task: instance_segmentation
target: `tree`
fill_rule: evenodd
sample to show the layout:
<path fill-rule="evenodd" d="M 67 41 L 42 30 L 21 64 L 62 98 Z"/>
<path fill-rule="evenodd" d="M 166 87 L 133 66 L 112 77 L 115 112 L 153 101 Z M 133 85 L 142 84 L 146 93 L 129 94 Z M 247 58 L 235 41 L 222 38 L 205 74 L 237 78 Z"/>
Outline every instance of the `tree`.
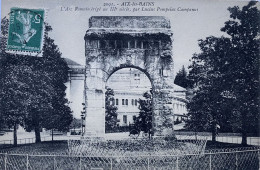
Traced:
<path fill-rule="evenodd" d="M 53 40 L 46 35 L 44 45 L 42 58 L 36 57 L 9 54 L 5 52 L 6 38 L 7 36 L 8 20 L 4 18 L 1 25 L 2 29 L 0 58 L 1 62 L 0 72 L 1 78 L 0 85 L 0 100 L 1 98 L 0 109 L 1 115 L 9 127 L 14 127 L 14 144 L 17 145 L 17 136 L 16 131 L 18 124 L 24 127 L 28 130 L 35 130 L 36 142 L 40 142 L 40 129 L 43 127 L 50 128 L 50 122 L 45 120 L 53 115 L 59 114 L 60 118 L 67 118 L 66 120 L 62 121 L 56 119 L 55 124 L 57 128 L 64 126 L 67 127 L 71 123 L 67 123 L 72 120 L 71 112 L 66 104 L 65 93 L 66 88 L 64 84 L 67 79 L 68 68 L 65 61 L 62 60 L 61 55 Z M 46 27 L 46 31 L 50 31 L 51 27 L 47 25 Z"/>
<path fill-rule="evenodd" d="M 1 21 L 1 35 L 0 68 L 0 115 L 3 122 L 7 127 L 14 129 L 13 137 L 15 147 L 17 144 L 17 131 L 18 125 L 23 125 L 24 120 L 27 114 L 25 109 L 28 108 L 28 102 L 29 102 L 28 98 L 29 94 L 24 94 L 23 96 L 23 91 L 29 87 L 25 84 L 26 79 L 28 81 L 27 75 L 32 73 L 32 68 L 29 66 L 20 67 L 12 63 L 17 63 L 13 60 L 14 56 L 5 52 L 6 43 L 7 41 L 8 29 L 9 21 L 5 16 Z M 23 71 L 28 70 L 28 74 Z M 25 79 L 20 78 L 25 76 Z"/>
<path fill-rule="evenodd" d="M 24 69 L 31 69 L 28 67 L 19 67 L 11 65 L 13 66 L 5 67 L 5 74 L 7 77 L 11 77 L 12 79 L 11 81 L 7 80 L 1 89 L 1 110 L 4 121 L 8 126 L 9 128 L 13 127 L 14 131 L 14 144 L 16 147 L 17 143 L 17 131 L 18 125 L 23 125 L 23 122 L 27 114 L 26 112 L 26 108 L 28 108 L 28 104 L 29 100 L 28 101 L 29 94 L 23 95 L 23 91 L 27 88 L 26 85 L 23 80 L 21 80 L 20 76 L 25 76 L 23 70 Z"/>
<path fill-rule="evenodd" d="M 73 119 L 73 116 L 71 115 L 71 111 L 70 107 L 66 105 L 66 101 L 65 103 L 61 102 L 56 102 L 57 106 L 50 112 L 49 113 L 44 115 L 42 123 L 42 127 L 46 128 L 48 130 L 52 130 L 52 142 L 53 140 L 53 131 L 56 130 L 65 132 L 69 130 L 70 125 Z"/>
<path fill-rule="evenodd" d="M 65 97 L 66 95 L 65 93 L 66 87 L 64 83 L 67 82 L 68 76 L 68 67 L 65 61 L 61 58 L 61 54 L 57 46 L 54 42 L 54 40 L 49 37 L 48 34 L 45 34 L 45 40 L 43 48 L 43 56 L 40 65 L 36 65 L 37 69 L 46 74 L 46 76 L 49 80 L 49 87 L 52 87 L 51 91 L 49 91 L 50 96 L 50 100 L 47 100 L 49 106 L 39 111 L 39 105 L 37 110 L 33 109 L 30 113 L 26 120 L 26 126 L 28 130 L 33 129 L 35 130 L 36 142 L 41 142 L 40 133 L 40 129 L 45 128 L 48 130 L 52 130 L 56 129 L 62 131 L 67 131 L 69 128 L 69 126 L 73 119 L 72 112 L 68 105 L 68 101 Z M 53 29 L 47 24 L 45 31 L 49 32 Z M 41 99 L 46 99 L 43 95 Z M 48 82 L 46 79 L 45 82 Z"/>
<path fill-rule="evenodd" d="M 117 107 L 115 106 L 114 93 L 113 89 L 109 88 L 108 87 L 105 93 L 105 129 L 107 130 L 111 130 L 115 128 L 116 128 L 117 124 L 118 120 L 117 122 Z"/>
<path fill-rule="evenodd" d="M 143 97 L 146 99 L 139 99 L 139 109 L 140 111 L 138 117 L 136 118 L 135 125 L 137 128 L 145 132 L 145 133 L 149 133 L 149 138 L 151 137 L 152 131 L 152 122 L 153 118 L 152 107 L 152 96 L 151 92 L 145 92 L 143 95 Z"/>
<path fill-rule="evenodd" d="M 68 101 L 65 97 L 65 89 L 59 89 L 57 86 L 55 89 L 54 87 L 54 92 L 52 95 L 52 101 L 51 99 L 52 108 L 49 112 L 45 112 L 45 114 L 43 114 L 42 127 L 46 128 L 48 130 L 52 130 L 52 141 L 53 139 L 53 131 L 56 130 L 65 132 L 69 130 L 69 127 L 71 123 L 73 120 L 72 112 L 69 106 L 68 105 L 69 102 Z"/>
<path fill-rule="evenodd" d="M 187 77 L 187 70 L 186 72 L 184 65 L 181 70 L 180 69 L 176 75 L 174 82 L 174 84 L 181 86 L 181 87 L 185 88 L 189 87 L 189 81 Z"/>
<path fill-rule="evenodd" d="M 199 40 L 199 45 L 202 52 L 199 54 L 194 54 L 192 60 L 191 69 L 188 77 L 193 83 L 195 95 L 187 105 L 190 118 L 187 123 L 187 127 L 192 127 L 198 129 L 204 127 L 211 127 L 213 141 L 215 140 L 216 130 L 216 125 L 222 123 L 222 126 L 230 126 L 234 129 L 240 129 L 242 133 L 242 144 L 246 145 L 246 133 L 253 127 L 258 127 L 259 114 L 257 110 L 259 106 L 259 98 L 258 94 L 259 82 L 258 72 L 259 66 L 259 15 L 259 11 L 255 6 L 256 2 L 249 2 L 249 4 L 240 10 L 239 7 L 228 8 L 231 14 L 232 21 L 227 21 L 221 30 L 227 33 L 230 37 L 208 37 L 204 40 Z M 223 124 L 223 120 L 228 121 L 227 125 Z M 252 123 L 248 123 L 250 120 Z"/>
<path fill-rule="evenodd" d="M 204 40 L 200 40 L 199 45 L 202 52 L 199 54 L 194 54 L 192 58 L 192 63 L 188 78 L 193 82 L 195 96 L 193 97 L 187 105 L 189 111 L 188 115 L 189 119 L 187 122 L 187 127 L 197 131 L 200 130 L 207 130 L 212 132 L 212 140 L 216 142 L 217 124 L 222 123 L 222 118 L 230 114 L 222 107 L 227 101 L 229 99 L 222 95 L 222 92 L 225 91 L 225 86 L 223 86 L 223 81 L 225 78 L 225 71 L 226 67 L 223 63 L 227 57 L 231 54 L 231 44 L 228 38 L 223 37 L 219 38 L 213 37 L 208 37 Z"/>
<path fill-rule="evenodd" d="M 41 142 L 40 133 L 43 124 L 42 123 L 44 119 L 44 115 L 47 114 L 53 110 L 52 104 L 53 96 L 52 96 L 55 91 L 54 85 L 52 83 L 51 77 L 50 73 L 46 72 L 45 73 L 42 69 L 43 65 L 42 60 L 38 60 L 32 59 L 33 60 L 28 63 L 33 66 L 32 75 L 27 76 L 32 80 L 25 83 L 31 88 L 24 91 L 22 92 L 30 94 L 30 102 L 28 107 L 26 111 L 27 111 L 27 115 L 24 121 L 26 130 L 34 130 L 36 139 L 36 143 Z"/>
<path fill-rule="evenodd" d="M 220 30 L 227 33 L 230 37 L 232 44 L 233 53 L 227 62 L 229 63 L 230 67 L 227 72 L 228 82 L 229 87 L 231 92 L 236 100 L 236 110 L 240 117 L 241 122 L 242 126 L 241 128 L 242 134 L 242 144 L 247 145 L 247 133 L 250 132 L 250 129 L 259 129 L 259 92 L 259 45 L 260 41 L 259 37 L 260 29 L 260 12 L 256 6 L 257 2 L 251 1 L 241 9 L 236 6 L 232 8 L 227 8 L 230 12 L 230 16 L 231 20 L 225 22 L 225 26 Z"/>

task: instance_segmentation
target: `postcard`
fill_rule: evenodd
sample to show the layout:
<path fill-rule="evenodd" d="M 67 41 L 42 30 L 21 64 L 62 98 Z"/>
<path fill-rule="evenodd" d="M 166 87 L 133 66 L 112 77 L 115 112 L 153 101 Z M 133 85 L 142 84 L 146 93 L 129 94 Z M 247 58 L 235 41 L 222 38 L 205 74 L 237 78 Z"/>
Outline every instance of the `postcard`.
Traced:
<path fill-rule="evenodd" d="M 0 169 L 50 169 L 114 169 L 210 169 L 215 168 L 240 169 L 259 169 L 259 148 L 260 144 L 259 129 L 258 94 L 259 76 L 257 61 L 259 53 L 259 1 L 215 0 L 211 1 L 203 0 L 136 0 L 99 0 L 60 0 L 56 1 L 46 0 L 2 0 L 1 8 L 0 71 Z"/>

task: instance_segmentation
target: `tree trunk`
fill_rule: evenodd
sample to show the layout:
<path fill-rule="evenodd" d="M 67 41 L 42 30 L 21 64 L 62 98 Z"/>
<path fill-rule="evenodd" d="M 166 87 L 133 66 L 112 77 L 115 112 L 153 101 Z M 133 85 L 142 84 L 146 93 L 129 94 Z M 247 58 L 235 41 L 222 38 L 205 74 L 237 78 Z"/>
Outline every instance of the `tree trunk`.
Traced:
<path fill-rule="evenodd" d="M 52 142 L 53 140 L 53 128 L 52 130 Z"/>
<path fill-rule="evenodd" d="M 242 114 L 242 143 L 240 143 L 244 146 L 248 145 L 247 144 L 247 130 L 246 125 L 247 121 L 246 120 L 246 115 L 244 114 Z"/>
<path fill-rule="evenodd" d="M 13 145 L 16 146 L 17 146 L 17 125 L 15 122 L 14 126 L 13 137 L 14 142 Z"/>
<path fill-rule="evenodd" d="M 41 142 L 40 129 L 38 125 L 35 126 L 35 131 L 36 143 L 40 143 Z"/>
<path fill-rule="evenodd" d="M 198 134 L 197 130 L 198 128 L 196 126 L 195 131 L 195 140 L 197 140 L 197 134 Z"/>
<path fill-rule="evenodd" d="M 217 121 L 213 121 L 212 124 L 212 142 L 216 142 L 217 129 L 216 122 Z"/>
<path fill-rule="evenodd" d="M 242 134 L 242 145 L 245 146 L 247 145 L 247 134 L 243 129 Z"/>

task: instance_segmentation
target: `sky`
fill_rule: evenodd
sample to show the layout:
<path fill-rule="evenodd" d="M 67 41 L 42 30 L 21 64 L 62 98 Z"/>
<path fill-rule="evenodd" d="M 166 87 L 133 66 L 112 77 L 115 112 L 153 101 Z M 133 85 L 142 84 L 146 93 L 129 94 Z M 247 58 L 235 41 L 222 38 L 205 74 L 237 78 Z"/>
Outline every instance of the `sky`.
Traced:
<path fill-rule="evenodd" d="M 49 34 L 55 41 L 63 55 L 62 57 L 69 58 L 84 66 L 85 60 L 84 36 L 88 28 L 88 21 L 91 16 L 166 16 L 170 21 L 173 34 L 173 48 L 174 70 L 175 73 L 179 71 L 183 64 L 186 68 L 190 63 L 189 61 L 194 53 L 198 53 L 200 50 L 198 46 L 198 39 L 204 39 L 209 36 L 221 36 L 226 34 L 220 31 L 220 29 L 229 18 L 229 11 L 226 9 L 230 6 L 242 6 L 247 4 L 247 1 L 222 0 L 157 0 L 142 0 L 144 1 L 137 0 L 133 1 L 111 0 L 112 1 L 104 0 L 59 0 L 55 1 L 51 0 L 2 0 L 1 13 L 1 18 L 8 15 L 11 7 L 19 7 L 33 9 L 46 9 L 47 13 L 46 21 L 51 25 L 53 29 L 51 33 Z M 124 2 L 134 2 L 139 3 L 150 2 L 150 6 L 129 6 L 128 8 L 132 11 L 119 11 L 127 8 L 127 6 L 122 6 Z M 93 9 L 93 11 L 75 11 L 76 7 Z M 118 9 L 115 11 L 110 11 L 110 7 L 106 6 L 113 4 Z M 176 10 L 165 12 L 160 9 L 169 8 Z M 190 11 L 188 12 L 180 9 L 194 9 L 194 11 Z M 103 11 L 106 7 L 109 11 Z M 140 10 L 134 12 L 134 8 Z M 155 11 L 149 11 L 152 7 Z M 71 9 L 67 11 L 66 9 Z M 100 9 L 101 11 L 96 11 Z"/>

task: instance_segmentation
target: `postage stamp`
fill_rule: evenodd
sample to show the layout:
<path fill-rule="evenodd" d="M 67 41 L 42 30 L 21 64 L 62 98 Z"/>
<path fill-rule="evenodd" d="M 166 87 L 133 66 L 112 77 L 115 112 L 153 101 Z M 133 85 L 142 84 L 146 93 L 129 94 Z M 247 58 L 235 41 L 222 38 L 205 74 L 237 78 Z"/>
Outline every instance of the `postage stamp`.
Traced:
<path fill-rule="evenodd" d="M 15 8 L 11 8 L 10 17 L 9 27 L 8 38 L 7 44 L 6 51 L 11 53 L 26 54 L 28 55 L 33 54 L 41 53 L 43 44 L 44 30 L 45 9 L 35 9 Z"/>

